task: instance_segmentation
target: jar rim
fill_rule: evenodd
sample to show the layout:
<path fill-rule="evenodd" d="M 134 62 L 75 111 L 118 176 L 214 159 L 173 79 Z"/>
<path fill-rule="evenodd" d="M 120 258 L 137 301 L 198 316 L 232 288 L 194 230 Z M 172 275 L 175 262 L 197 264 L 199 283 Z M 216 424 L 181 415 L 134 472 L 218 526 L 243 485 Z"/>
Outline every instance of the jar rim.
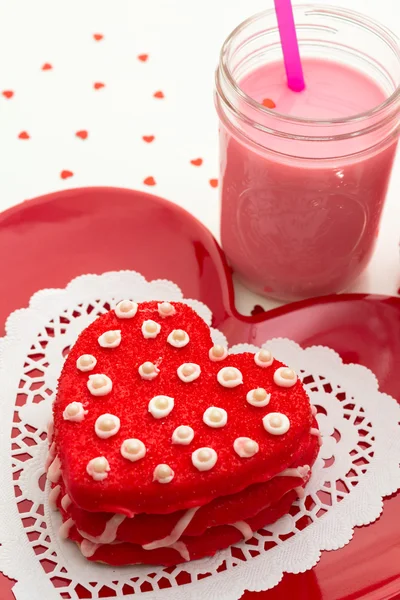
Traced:
<path fill-rule="evenodd" d="M 273 8 L 255 14 L 238 25 L 227 37 L 221 49 L 219 68 L 236 95 L 248 105 L 264 114 L 272 116 L 278 121 L 295 124 L 314 126 L 347 125 L 360 123 L 382 113 L 400 101 L 400 82 L 393 93 L 381 103 L 372 109 L 343 118 L 321 119 L 314 119 L 302 117 L 297 117 L 281 113 L 275 109 L 269 109 L 255 100 L 241 89 L 235 79 L 228 64 L 228 60 L 230 46 L 237 35 L 244 31 L 247 27 L 260 19 L 269 17 L 276 12 Z M 345 19 L 372 31 L 388 44 L 396 56 L 400 64 L 400 40 L 394 32 L 374 19 L 359 12 L 331 5 L 322 6 L 310 4 L 299 4 L 294 6 L 294 10 L 308 10 L 312 12 Z"/>

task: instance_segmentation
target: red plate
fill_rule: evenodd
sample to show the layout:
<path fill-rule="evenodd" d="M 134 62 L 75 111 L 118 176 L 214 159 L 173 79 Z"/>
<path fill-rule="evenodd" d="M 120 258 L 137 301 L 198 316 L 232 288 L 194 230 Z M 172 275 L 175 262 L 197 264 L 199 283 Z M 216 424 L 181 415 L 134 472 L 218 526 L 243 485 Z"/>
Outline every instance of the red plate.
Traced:
<path fill-rule="evenodd" d="M 245 317 L 236 312 L 230 271 L 220 248 L 208 230 L 184 210 L 159 198 L 139 192 L 109 188 L 87 188 L 57 193 L 26 202 L 0 215 L 0 279 L 3 283 L 3 292 L 0 296 L 0 323 L 4 321 L 11 311 L 26 306 L 33 292 L 46 287 L 64 287 L 72 278 L 85 273 L 100 273 L 111 270 L 132 269 L 141 272 L 147 279 L 166 278 L 178 283 L 186 297 L 197 298 L 207 304 L 214 313 L 214 325 L 223 331 L 231 344 L 239 342 L 261 343 L 271 337 L 288 337 L 303 345 L 327 345 L 339 352 L 345 361 L 364 364 L 376 373 L 383 391 L 400 399 L 400 298 L 354 295 L 330 296 L 288 305 L 256 317 Z M 400 493 L 385 501 L 383 516 L 375 524 L 357 529 L 351 543 L 341 550 L 323 553 L 321 560 L 313 570 L 299 575 L 286 575 L 280 585 L 268 592 L 257 594 L 245 593 L 245 599 L 287 600 L 347 599 L 382 600 L 400 598 Z M 0 574 L 0 596 L 2 600 L 12 600 L 12 583 Z"/>

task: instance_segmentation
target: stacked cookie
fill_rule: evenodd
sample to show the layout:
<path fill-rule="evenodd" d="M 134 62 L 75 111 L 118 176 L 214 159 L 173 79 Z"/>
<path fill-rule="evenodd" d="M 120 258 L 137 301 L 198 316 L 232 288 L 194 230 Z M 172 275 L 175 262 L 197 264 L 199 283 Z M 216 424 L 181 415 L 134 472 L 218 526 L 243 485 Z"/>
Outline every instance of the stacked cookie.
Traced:
<path fill-rule="evenodd" d="M 54 429 L 47 467 L 47 476 L 51 483 L 50 504 L 61 511 L 63 522 L 59 534 L 76 542 L 86 558 L 115 565 L 141 563 L 169 565 L 210 555 L 227 546 L 252 537 L 253 532 L 273 522 L 288 512 L 294 500 L 302 496 L 318 451 L 320 436 L 308 397 L 295 373 L 273 358 L 268 350 L 231 356 L 222 346 L 213 346 L 208 325 L 190 308 L 182 303 L 149 302 L 138 304 L 122 300 L 115 309 L 99 318 L 83 332 L 69 354 L 59 380 L 58 392 L 54 407 Z"/>

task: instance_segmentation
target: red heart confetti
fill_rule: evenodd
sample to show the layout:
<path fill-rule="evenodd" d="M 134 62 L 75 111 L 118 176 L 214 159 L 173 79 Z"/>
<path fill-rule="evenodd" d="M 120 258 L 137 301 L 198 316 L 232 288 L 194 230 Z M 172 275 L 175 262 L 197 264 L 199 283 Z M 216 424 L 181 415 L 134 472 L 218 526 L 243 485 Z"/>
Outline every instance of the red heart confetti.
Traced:
<path fill-rule="evenodd" d="M 147 143 L 150 143 L 154 141 L 155 137 L 154 135 L 145 136 L 147 135 L 143 136 L 142 135 L 142 139 Z"/>
<path fill-rule="evenodd" d="M 268 107 L 266 108 L 272 109 L 276 108 L 276 104 L 275 103 L 272 99 L 268 98 L 264 98 L 262 102 L 263 106 Z"/>
<path fill-rule="evenodd" d="M 14 92 L 10 90 L 6 90 L 2 92 L 2 94 L 5 98 L 9 99 L 13 97 L 14 93 Z"/>
<path fill-rule="evenodd" d="M 149 57 L 148 54 L 141 54 L 137 57 L 141 62 L 145 62 L 147 61 Z"/>
<path fill-rule="evenodd" d="M 254 316 L 258 315 L 263 314 L 266 312 L 264 308 L 263 307 L 259 305 L 255 305 L 251 311 L 251 315 Z"/>
<path fill-rule="evenodd" d="M 41 68 L 43 71 L 47 70 L 51 70 L 53 68 L 51 64 L 49 63 L 44 63 Z"/>
<path fill-rule="evenodd" d="M 218 185 L 218 179 L 213 178 L 215 179 L 209 179 L 209 185 L 210 183 L 211 187 L 216 188 Z"/>
<path fill-rule="evenodd" d="M 75 135 L 81 139 L 83 140 L 87 139 L 88 135 L 88 132 L 85 130 L 78 130 Z"/>
<path fill-rule="evenodd" d="M 103 39 L 105 35 L 97 33 L 92 35 L 94 36 L 93 37 L 95 41 L 99 41 Z"/>
<path fill-rule="evenodd" d="M 95 82 L 93 85 L 94 89 L 97 90 L 98 90 L 105 87 L 105 84 L 101 82 Z"/>
<path fill-rule="evenodd" d="M 71 177 L 75 174 L 71 171 L 69 170 L 63 170 L 62 172 L 61 170 L 60 176 L 62 179 L 66 179 Z"/>
<path fill-rule="evenodd" d="M 201 166 L 203 163 L 203 159 L 201 158 L 196 158 L 198 159 L 194 159 L 190 161 L 191 164 L 195 166 Z"/>
<path fill-rule="evenodd" d="M 155 181 L 154 177 L 150 176 L 146 178 L 145 178 L 143 182 L 145 185 L 152 186 L 156 185 L 156 181 Z"/>
<path fill-rule="evenodd" d="M 22 140 L 25 140 L 30 139 L 30 135 L 25 131 L 23 131 L 19 133 L 18 138 Z"/>
<path fill-rule="evenodd" d="M 153 94 L 154 98 L 160 99 L 163 99 L 165 97 L 163 92 L 161 91 L 157 91 Z"/>

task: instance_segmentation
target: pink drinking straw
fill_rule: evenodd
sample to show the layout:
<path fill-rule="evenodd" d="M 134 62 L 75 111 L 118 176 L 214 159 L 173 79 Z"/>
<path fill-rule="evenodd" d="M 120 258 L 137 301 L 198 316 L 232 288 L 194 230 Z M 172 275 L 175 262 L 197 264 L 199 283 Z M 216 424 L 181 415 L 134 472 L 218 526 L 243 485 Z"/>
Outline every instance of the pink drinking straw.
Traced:
<path fill-rule="evenodd" d="M 303 71 L 300 57 L 299 48 L 291 0 L 274 0 L 283 54 L 287 78 L 288 87 L 295 92 L 300 92 L 305 89 L 305 85 Z"/>

